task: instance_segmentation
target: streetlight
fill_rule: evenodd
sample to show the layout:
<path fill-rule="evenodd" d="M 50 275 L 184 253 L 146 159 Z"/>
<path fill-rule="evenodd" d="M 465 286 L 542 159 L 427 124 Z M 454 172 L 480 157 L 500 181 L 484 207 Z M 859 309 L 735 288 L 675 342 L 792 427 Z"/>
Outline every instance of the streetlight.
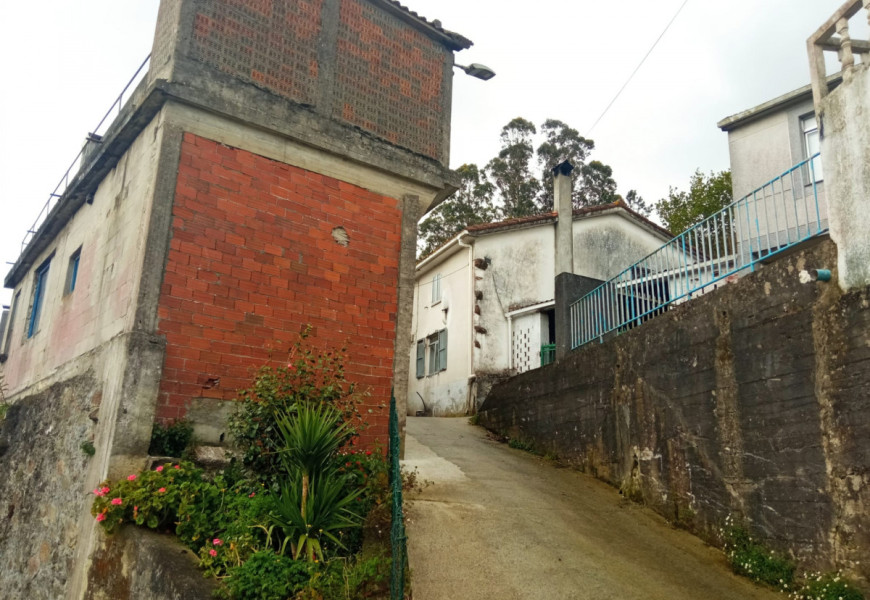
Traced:
<path fill-rule="evenodd" d="M 463 70 L 467 74 L 473 77 L 486 81 L 494 77 L 496 73 L 491 69 L 483 64 L 473 63 L 468 66 L 464 66 L 459 64 L 454 64 L 454 66 Z"/>

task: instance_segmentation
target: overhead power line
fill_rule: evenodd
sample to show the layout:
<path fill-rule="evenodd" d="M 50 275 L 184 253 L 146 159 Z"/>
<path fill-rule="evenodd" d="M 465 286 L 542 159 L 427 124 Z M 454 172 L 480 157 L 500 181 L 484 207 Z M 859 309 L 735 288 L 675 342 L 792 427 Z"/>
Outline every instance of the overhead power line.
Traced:
<path fill-rule="evenodd" d="M 613 98 L 601 114 L 595 121 L 588 131 L 590 135 L 592 131 L 606 114 L 636 74 L 660 41 L 688 2 L 688 0 L 684 0 L 676 12 L 634 70 Z"/>

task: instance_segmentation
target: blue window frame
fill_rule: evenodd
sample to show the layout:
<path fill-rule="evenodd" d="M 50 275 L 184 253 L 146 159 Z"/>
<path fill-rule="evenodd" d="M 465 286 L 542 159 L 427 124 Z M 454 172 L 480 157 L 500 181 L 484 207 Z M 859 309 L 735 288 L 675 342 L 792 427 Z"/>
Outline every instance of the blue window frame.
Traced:
<path fill-rule="evenodd" d="M 51 259 L 49 258 L 35 271 L 35 283 L 32 307 L 28 326 L 27 337 L 32 337 L 37 330 L 45 294 L 48 273 Z"/>
<path fill-rule="evenodd" d="M 75 289 L 81 253 L 81 246 L 70 256 L 66 283 L 64 295 L 71 293 Z"/>

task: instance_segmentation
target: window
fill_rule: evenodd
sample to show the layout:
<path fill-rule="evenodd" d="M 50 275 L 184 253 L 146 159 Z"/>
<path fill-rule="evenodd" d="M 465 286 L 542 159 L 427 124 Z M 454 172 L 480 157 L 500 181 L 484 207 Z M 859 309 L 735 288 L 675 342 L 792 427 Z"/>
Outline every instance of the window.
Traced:
<path fill-rule="evenodd" d="M 434 276 L 432 280 L 432 292 L 431 303 L 435 304 L 441 301 L 442 297 L 441 292 L 441 274 L 439 273 Z"/>
<path fill-rule="evenodd" d="M 51 258 L 49 258 L 38 267 L 35 273 L 35 280 L 32 304 L 27 333 L 27 337 L 30 338 L 37 332 L 41 313 L 44 302 L 45 291 Z"/>
<path fill-rule="evenodd" d="M 432 335 L 427 338 L 427 344 L 429 348 L 429 365 L 428 374 L 431 375 L 447 369 L 447 330 L 445 329 Z"/>
<path fill-rule="evenodd" d="M 2 353 L 8 355 L 10 349 L 15 320 L 16 319 L 21 292 L 19 291 L 14 295 L 5 335 L 5 340 Z"/>
<path fill-rule="evenodd" d="M 801 128 L 803 133 L 804 143 L 805 158 L 809 158 L 820 152 L 820 142 L 818 124 L 814 113 L 801 118 Z M 823 180 L 822 164 L 819 156 L 811 161 L 811 165 L 807 170 L 807 175 L 808 183 L 818 182 Z"/>
<path fill-rule="evenodd" d="M 426 344 L 425 340 L 418 340 L 416 348 L 416 377 L 419 379 L 425 376 L 425 354 Z"/>
<path fill-rule="evenodd" d="M 64 295 L 71 293 L 75 289 L 81 254 L 81 246 L 70 256 L 68 267 L 64 291 Z"/>

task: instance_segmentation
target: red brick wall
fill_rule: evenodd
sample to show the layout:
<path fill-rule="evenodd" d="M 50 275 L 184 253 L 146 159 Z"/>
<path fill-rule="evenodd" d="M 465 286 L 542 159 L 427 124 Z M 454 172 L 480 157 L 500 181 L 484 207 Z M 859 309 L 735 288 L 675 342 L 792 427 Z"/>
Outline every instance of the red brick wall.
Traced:
<path fill-rule="evenodd" d="M 163 421 L 184 416 L 191 398 L 204 397 L 234 399 L 238 389 L 249 386 L 253 370 L 269 361 L 269 348 L 285 351 L 275 353 L 280 361 L 305 324 L 312 324 L 314 344 L 328 349 L 348 345 L 347 377 L 370 391 L 371 426 L 362 442 L 386 439 L 389 400 L 395 331 L 401 215 L 397 201 L 332 178 L 300 169 L 187 133 L 183 142 L 173 213 L 172 237 L 159 307 L 159 331 L 168 341 L 157 415 Z M 351 239 L 345 248 L 331 236 L 335 227 L 343 227 Z M 209 388 L 208 379 L 220 377 L 219 386 Z"/>

